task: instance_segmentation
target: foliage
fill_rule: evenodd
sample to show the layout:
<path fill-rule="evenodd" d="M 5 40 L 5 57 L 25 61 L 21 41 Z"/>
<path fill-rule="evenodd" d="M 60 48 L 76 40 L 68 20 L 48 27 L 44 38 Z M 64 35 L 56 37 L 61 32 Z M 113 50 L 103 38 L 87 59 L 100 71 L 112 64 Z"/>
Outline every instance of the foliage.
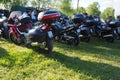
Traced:
<path fill-rule="evenodd" d="M 87 9 L 87 13 L 91 15 L 94 15 L 99 16 L 101 12 L 99 11 L 99 7 L 100 7 L 98 2 L 94 2 L 94 3 L 88 6 Z"/>
<path fill-rule="evenodd" d="M 27 4 L 27 0 L 1 0 L 1 2 L 4 6 L 6 9 L 11 9 L 11 7 L 17 5 L 21 5 L 22 6 Z"/>
<path fill-rule="evenodd" d="M 114 9 L 110 7 L 106 8 L 102 13 L 101 16 L 104 20 L 108 20 L 106 19 L 110 16 L 112 16 L 113 19 L 115 19 L 114 16 Z"/>
<path fill-rule="evenodd" d="M 33 6 L 40 7 L 40 8 L 51 7 L 61 11 L 62 12 L 70 16 L 71 15 L 72 15 L 74 11 L 71 6 L 71 0 L 60 0 L 62 1 L 58 0 L 35 0 L 31 2 Z"/>
<path fill-rule="evenodd" d="M 60 10 L 69 16 L 71 16 L 74 12 L 74 11 L 71 6 L 71 0 L 63 0 L 61 1 Z"/>
<path fill-rule="evenodd" d="M 31 2 L 32 6 L 41 8 L 50 7 L 52 5 L 52 1 L 54 0 L 32 0 Z"/>
<path fill-rule="evenodd" d="M 86 11 L 84 7 L 78 7 L 78 12 L 81 13 L 86 13 Z"/>

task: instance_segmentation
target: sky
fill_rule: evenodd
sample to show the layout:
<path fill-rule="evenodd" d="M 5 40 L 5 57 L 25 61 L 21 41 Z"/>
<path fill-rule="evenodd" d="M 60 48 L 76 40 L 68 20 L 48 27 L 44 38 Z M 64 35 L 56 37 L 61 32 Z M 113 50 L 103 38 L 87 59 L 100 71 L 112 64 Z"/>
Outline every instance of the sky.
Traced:
<path fill-rule="evenodd" d="M 113 1 L 115 0 L 79 0 L 79 7 L 80 6 L 82 6 L 86 8 L 86 7 L 94 2 L 98 2 L 100 5 L 100 10 L 102 11 L 107 7 L 113 7 Z M 77 2 L 78 0 L 72 0 L 73 7 L 76 8 L 77 6 Z M 75 4 L 76 4 L 76 5 L 75 6 Z"/>
<path fill-rule="evenodd" d="M 80 6 L 87 8 L 87 6 L 93 3 L 94 2 L 98 2 L 100 6 L 100 10 L 102 11 L 108 7 L 111 7 L 115 9 L 115 16 L 118 15 L 120 15 L 120 0 L 79 0 L 79 7 Z M 77 2 L 78 0 L 72 0 L 72 5 L 75 9 L 77 6 Z"/>

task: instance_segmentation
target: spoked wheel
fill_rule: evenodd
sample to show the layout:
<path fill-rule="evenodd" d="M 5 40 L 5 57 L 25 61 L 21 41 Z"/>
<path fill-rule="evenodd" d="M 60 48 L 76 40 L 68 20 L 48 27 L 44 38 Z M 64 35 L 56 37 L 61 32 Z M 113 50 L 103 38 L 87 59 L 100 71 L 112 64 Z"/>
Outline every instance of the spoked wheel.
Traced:
<path fill-rule="evenodd" d="M 53 43 L 52 39 L 49 39 L 45 41 L 46 42 L 41 43 L 40 48 L 45 51 L 45 52 L 49 54 L 50 53 L 52 53 L 53 47 Z"/>
<path fill-rule="evenodd" d="M 9 37 L 12 42 L 18 45 L 22 44 L 21 43 L 21 40 L 14 35 L 12 34 L 10 34 Z"/>

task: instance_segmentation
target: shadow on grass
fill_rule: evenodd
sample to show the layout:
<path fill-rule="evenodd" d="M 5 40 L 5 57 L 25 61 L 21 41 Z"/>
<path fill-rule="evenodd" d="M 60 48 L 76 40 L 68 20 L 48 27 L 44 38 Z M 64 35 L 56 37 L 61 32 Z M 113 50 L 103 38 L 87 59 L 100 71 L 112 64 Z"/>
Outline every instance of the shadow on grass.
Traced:
<path fill-rule="evenodd" d="M 13 65 L 14 67 L 15 61 L 14 57 L 10 56 L 8 52 L 3 48 L 0 47 L 0 64 L 1 66 L 11 68 Z"/>
<path fill-rule="evenodd" d="M 120 44 L 120 40 L 115 40 L 113 43 L 107 42 L 97 38 L 93 38 L 91 42 L 89 43 L 90 45 L 99 46 L 106 47 L 112 49 L 120 49 L 120 45 L 118 44 Z"/>
<path fill-rule="evenodd" d="M 33 47 L 33 50 L 39 53 L 41 53 L 46 57 L 51 59 L 55 59 L 54 60 L 59 62 L 65 66 L 67 68 L 73 70 L 73 71 L 82 73 L 88 76 L 91 76 L 95 78 L 99 78 L 101 80 L 119 80 L 120 78 L 120 69 L 119 67 L 115 67 L 111 65 L 102 63 L 93 62 L 81 60 L 77 57 L 71 57 L 61 53 L 55 51 L 54 50 L 52 54 L 45 54 L 44 51 L 41 50 L 36 47 Z"/>
<path fill-rule="evenodd" d="M 114 58 L 114 61 L 117 61 L 115 60 L 117 56 L 117 59 L 120 55 L 119 48 L 120 50 L 120 44 L 119 46 L 120 42 L 120 41 L 116 41 L 116 43 L 110 43 L 98 40 L 94 40 L 89 43 L 86 43 L 82 42 L 78 45 L 80 46 L 71 46 L 63 44 L 58 43 L 57 42 L 55 46 L 58 48 L 62 49 L 63 51 L 76 52 L 76 54 L 80 54 L 82 52 L 86 55 L 87 55 L 91 54 L 96 55 L 101 58 L 101 57 L 108 60 L 111 60 L 111 57 Z"/>
<path fill-rule="evenodd" d="M 46 57 L 51 58 L 55 60 L 56 60 L 62 64 L 66 67 L 77 72 L 80 72 L 85 74 L 86 75 L 96 77 L 94 78 L 99 77 L 100 79 L 101 80 L 111 80 L 109 79 L 114 80 L 119 80 L 120 78 L 120 68 L 116 67 L 106 64 L 93 62 L 80 60 L 79 58 L 75 57 L 66 56 L 66 55 L 56 52 L 52 52 L 54 53 L 51 55 L 45 55 Z"/>
<path fill-rule="evenodd" d="M 41 50 L 37 47 L 29 47 L 31 48 L 35 51 L 41 53 L 46 57 L 51 59 L 55 59 L 54 60 L 59 62 L 65 66 L 67 68 L 72 70 L 76 72 L 84 73 L 86 75 L 91 76 L 96 78 L 99 77 L 100 79 L 101 80 L 119 80 L 120 78 L 120 68 L 118 67 L 114 67 L 114 66 L 102 63 L 93 62 L 81 60 L 77 57 L 73 57 L 67 56 L 64 54 L 54 51 L 53 52 L 52 54 L 45 54 L 45 51 Z M 102 42 L 102 44 L 98 43 L 100 44 L 97 43 L 97 45 L 95 41 L 95 43 L 91 42 L 92 43 L 83 43 L 82 45 L 80 44 L 81 45 L 77 47 L 68 47 L 68 45 L 64 46 L 66 45 L 56 45 L 57 47 L 62 49 L 65 50 L 69 49 L 69 51 L 72 49 L 84 52 L 90 52 L 92 55 L 92 53 L 95 54 L 102 54 L 98 51 L 104 50 L 105 51 L 107 50 L 101 49 L 95 47 L 98 46 L 102 45 L 102 46 L 106 47 L 106 46 L 106 45 L 104 46 Z M 6 50 L 0 47 L 0 59 L 1 57 L 0 61 L 2 59 L 7 59 L 8 63 L 4 64 L 1 63 L 0 65 L 4 66 L 5 67 L 10 67 L 14 65 L 15 61 L 15 59 L 10 56 Z M 113 45 L 113 48 L 110 46 L 111 47 L 107 46 L 107 47 L 109 47 L 110 48 L 109 52 L 110 51 L 113 49 L 116 49 Z M 98 53 L 95 52 L 97 51 Z M 104 55 L 103 53 L 102 55 Z"/>

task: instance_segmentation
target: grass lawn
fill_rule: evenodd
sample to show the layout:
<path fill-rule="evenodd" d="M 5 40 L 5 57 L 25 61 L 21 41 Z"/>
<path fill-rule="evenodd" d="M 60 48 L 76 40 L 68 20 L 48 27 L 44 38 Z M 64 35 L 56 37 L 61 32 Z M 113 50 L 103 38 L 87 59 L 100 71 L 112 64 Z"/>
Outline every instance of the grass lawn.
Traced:
<path fill-rule="evenodd" d="M 35 47 L 27 48 L 22 46 L 18 46 L 4 39 L 0 39 L 0 80 L 120 80 L 120 41 L 116 41 L 113 43 L 108 43 L 104 41 L 99 40 L 95 38 L 93 39 L 92 39 L 90 43 L 87 43 L 81 42 L 79 46 L 70 46 L 68 45 L 55 42 L 54 41 L 54 46 L 53 53 L 51 54 L 46 54 L 42 53 Z"/>

